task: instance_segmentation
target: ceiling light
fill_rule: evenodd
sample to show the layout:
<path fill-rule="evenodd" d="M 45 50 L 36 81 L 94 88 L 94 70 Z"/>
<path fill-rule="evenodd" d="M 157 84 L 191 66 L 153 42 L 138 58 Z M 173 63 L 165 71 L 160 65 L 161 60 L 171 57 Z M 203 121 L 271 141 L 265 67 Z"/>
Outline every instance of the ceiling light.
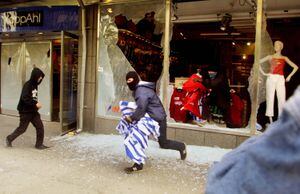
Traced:
<path fill-rule="evenodd" d="M 237 44 L 233 41 L 232 44 L 234 46 Z"/>
<path fill-rule="evenodd" d="M 174 15 L 171 17 L 171 21 L 175 21 L 178 20 L 178 16 L 176 14 L 172 14 Z"/>
<path fill-rule="evenodd" d="M 38 32 L 38 35 L 43 35 L 45 33 L 41 32 Z"/>
<path fill-rule="evenodd" d="M 108 8 L 107 11 L 109 13 L 113 13 L 113 12 L 112 8 Z"/>
<path fill-rule="evenodd" d="M 251 44 L 251 42 L 247 42 L 247 46 L 250 46 Z"/>
<path fill-rule="evenodd" d="M 226 13 L 222 18 L 221 20 L 221 24 L 220 28 L 223 32 L 224 31 L 229 27 L 232 20 L 232 16 L 230 14 Z"/>
<path fill-rule="evenodd" d="M 245 60 L 247 59 L 247 56 L 245 54 L 241 57 Z"/>

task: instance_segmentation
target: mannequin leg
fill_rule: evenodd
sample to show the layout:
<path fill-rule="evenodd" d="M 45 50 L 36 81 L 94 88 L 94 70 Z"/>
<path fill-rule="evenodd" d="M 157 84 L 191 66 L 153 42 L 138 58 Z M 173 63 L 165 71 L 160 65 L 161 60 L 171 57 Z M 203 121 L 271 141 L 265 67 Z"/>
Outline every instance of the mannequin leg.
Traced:
<path fill-rule="evenodd" d="M 286 96 L 285 81 L 284 76 L 281 76 L 276 85 L 276 91 L 278 102 L 278 117 L 281 113 L 283 108 L 283 106 L 286 100 Z"/>
<path fill-rule="evenodd" d="M 276 87 L 275 86 L 275 81 L 277 80 L 274 80 L 276 77 L 272 75 L 269 75 L 266 81 L 266 116 L 270 117 L 274 116 L 274 105 L 275 91 Z"/>
<path fill-rule="evenodd" d="M 272 122 L 273 124 L 273 120 L 271 116 L 269 116 L 270 125 Z"/>

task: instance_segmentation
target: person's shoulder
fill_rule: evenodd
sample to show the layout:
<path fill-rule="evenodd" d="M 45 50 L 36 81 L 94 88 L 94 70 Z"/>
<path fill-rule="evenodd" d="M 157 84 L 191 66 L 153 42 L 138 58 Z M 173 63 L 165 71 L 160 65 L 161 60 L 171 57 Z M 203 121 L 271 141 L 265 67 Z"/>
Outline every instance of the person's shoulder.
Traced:
<path fill-rule="evenodd" d="M 26 81 L 23 86 L 24 87 L 28 87 L 32 85 L 30 82 L 31 81 Z"/>
<path fill-rule="evenodd" d="M 149 86 L 145 85 L 138 85 L 136 88 L 136 92 L 139 93 L 143 93 L 141 94 L 146 95 L 150 94 L 155 93 L 154 89 Z"/>

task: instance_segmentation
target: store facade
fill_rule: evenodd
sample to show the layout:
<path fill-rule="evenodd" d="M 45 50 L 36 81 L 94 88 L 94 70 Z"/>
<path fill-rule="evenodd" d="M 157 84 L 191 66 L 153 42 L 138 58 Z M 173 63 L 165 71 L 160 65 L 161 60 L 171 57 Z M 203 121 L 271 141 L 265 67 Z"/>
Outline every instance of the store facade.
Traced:
<path fill-rule="evenodd" d="M 62 6 L 58 7 L 26 7 L 11 9 L 0 9 L 1 18 L 0 23 L 1 39 L 1 114 L 12 115 L 19 115 L 16 109 L 20 96 L 22 86 L 30 77 L 31 72 L 34 67 L 38 67 L 45 73 L 45 77 L 39 87 L 38 98 L 43 107 L 40 111 L 42 119 L 50 121 L 60 122 L 62 127 L 66 129 L 72 125 L 76 125 L 77 115 L 77 96 L 78 52 L 78 38 L 79 22 L 79 6 Z"/>
<path fill-rule="evenodd" d="M 41 95 L 45 108 L 42 113 L 45 120 L 53 120 L 53 111 L 59 114 L 58 118 L 65 118 L 67 125 L 79 115 L 83 117 L 83 130 L 98 133 L 116 133 L 115 129 L 121 116 L 118 104 L 120 100 L 134 101 L 125 81 L 125 76 L 128 71 L 135 70 L 144 81 L 156 82 L 158 93 L 168 115 L 168 138 L 184 141 L 189 144 L 234 148 L 250 136 L 257 134 L 256 128 L 266 128 L 269 119 L 266 115 L 266 77 L 260 73 L 259 66 L 267 73 L 270 67 L 269 63 L 260 64 L 260 59 L 274 53 L 273 41 L 280 40 L 284 43 L 283 55 L 288 57 L 294 64 L 299 65 L 300 61 L 297 51 L 300 46 L 297 37 L 299 30 L 300 3 L 295 0 L 288 0 L 281 2 L 266 0 L 249 1 L 245 0 L 175 1 L 165 0 L 150 1 L 142 0 L 103 1 L 101 2 L 90 0 L 87 5 L 81 5 L 81 12 L 76 5 L 77 22 L 67 21 L 75 15 L 63 16 L 52 21 L 65 21 L 68 25 L 77 23 L 76 29 L 59 26 L 42 29 L 50 20 L 40 24 L 41 17 L 35 8 L 31 16 L 24 17 L 27 8 L 19 13 L 18 25 L 2 25 L 1 42 L 1 114 L 16 114 L 14 105 L 18 99 L 21 86 L 28 77 L 33 63 L 49 73 L 43 83 Z M 195 94 L 195 107 L 182 107 L 187 103 L 185 97 L 193 94 L 185 94 L 183 83 L 198 73 L 202 76 L 197 81 L 207 89 Z M 299 84 L 299 70 L 285 83 L 287 99 Z M 60 72 L 58 86 L 54 87 L 55 58 L 67 62 L 57 66 Z M 294 69 L 290 64 L 284 70 L 284 76 L 288 77 Z M 277 119 L 277 107 L 275 103 L 273 121 Z M 84 96 L 84 101 L 77 104 L 77 98 Z M 40 31 L 48 35 L 37 36 Z M 56 101 L 56 111 L 52 108 Z M 25 27 L 23 22 L 30 22 Z M 77 77 L 84 82 L 77 82 Z M 53 99 L 59 95 L 58 101 Z M 18 90 L 9 90 L 14 87 Z"/>
<path fill-rule="evenodd" d="M 250 136 L 257 134 L 256 129 L 266 126 L 257 122 L 268 119 L 264 114 L 266 108 L 261 108 L 261 104 L 265 101 L 266 89 L 265 83 L 266 79 L 259 71 L 259 60 L 265 56 L 274 54 L 273 42 L 280 39 L 284 41 L 287 37 L 282 30 L 275 30 L 279 22 L 286 22 L 284 31 L 299 30 L 299 10 L 294 10 L 295 6 L 299 6 L 296 1 L 284 3 L 274 3 L 267 1 L 258 1 L 254 3 L 249 1 L 232 3 L 225 1 L 217 6 L 215 1 L 182 3 L 178 1 L 157 1 L 149 3 L 148 1 L 131 1 L 119 3 L 100 3 L 98 14 L 98 38 L 96 87 L 95 104 L 96 108 L 95 131 L 102 133 L 112 133 L 119 120 L 120 116 L 118 105 L 120 100 L 126 100 L 133 101 L 131 94 L 126 85 L 125 76 L 128 71 L 135 70 L 143 81 L 157 82 L 157 89 L 168 115 L 168 134 L 170 138 L 183 140 L 188 143 L 200 145 L 218 146 L 230 148 L 235 147 Z M 182 83 L 186 82 L 191 76 L 197 72 L 201 74 L 201 82 L 208 90 L 198 97 L 198 110 L 189 114 L 193 109 L 188 109 L 183 113 L 175 109 L 184 109 L 184 100 L 181 100 Z M 292 94 L 292 90 L 298 85 L 297 81 L 298 73 L 293 75 L 293 81 L 287 84 L 287 98 Z M 296 65 L 300 62 L 295 53 L 290 56 Z M 263 64 L 262 69 L 268 71 L 268 64 Z M 290 45 L 296 46 L 300 43 L 288 41 Z M 183 94 L 184 97 L 192 94 Z M 197 111 L 201 114 L 197 117 Z M 195 7 L 199 8 L 196 12 Z"/>

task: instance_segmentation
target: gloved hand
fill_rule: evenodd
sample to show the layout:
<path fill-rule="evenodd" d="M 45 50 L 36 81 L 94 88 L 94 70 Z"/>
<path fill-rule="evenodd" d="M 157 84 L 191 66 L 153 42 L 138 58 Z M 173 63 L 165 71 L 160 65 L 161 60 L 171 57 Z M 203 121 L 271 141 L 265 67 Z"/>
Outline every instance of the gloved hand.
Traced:
<path fill-rule="evenodd" d="M 130 116 L 125 116 L 125 118 L 124 118 L 126 122 L 130 124 L 131 122 L 132 124 L 132 120 Z"/>

